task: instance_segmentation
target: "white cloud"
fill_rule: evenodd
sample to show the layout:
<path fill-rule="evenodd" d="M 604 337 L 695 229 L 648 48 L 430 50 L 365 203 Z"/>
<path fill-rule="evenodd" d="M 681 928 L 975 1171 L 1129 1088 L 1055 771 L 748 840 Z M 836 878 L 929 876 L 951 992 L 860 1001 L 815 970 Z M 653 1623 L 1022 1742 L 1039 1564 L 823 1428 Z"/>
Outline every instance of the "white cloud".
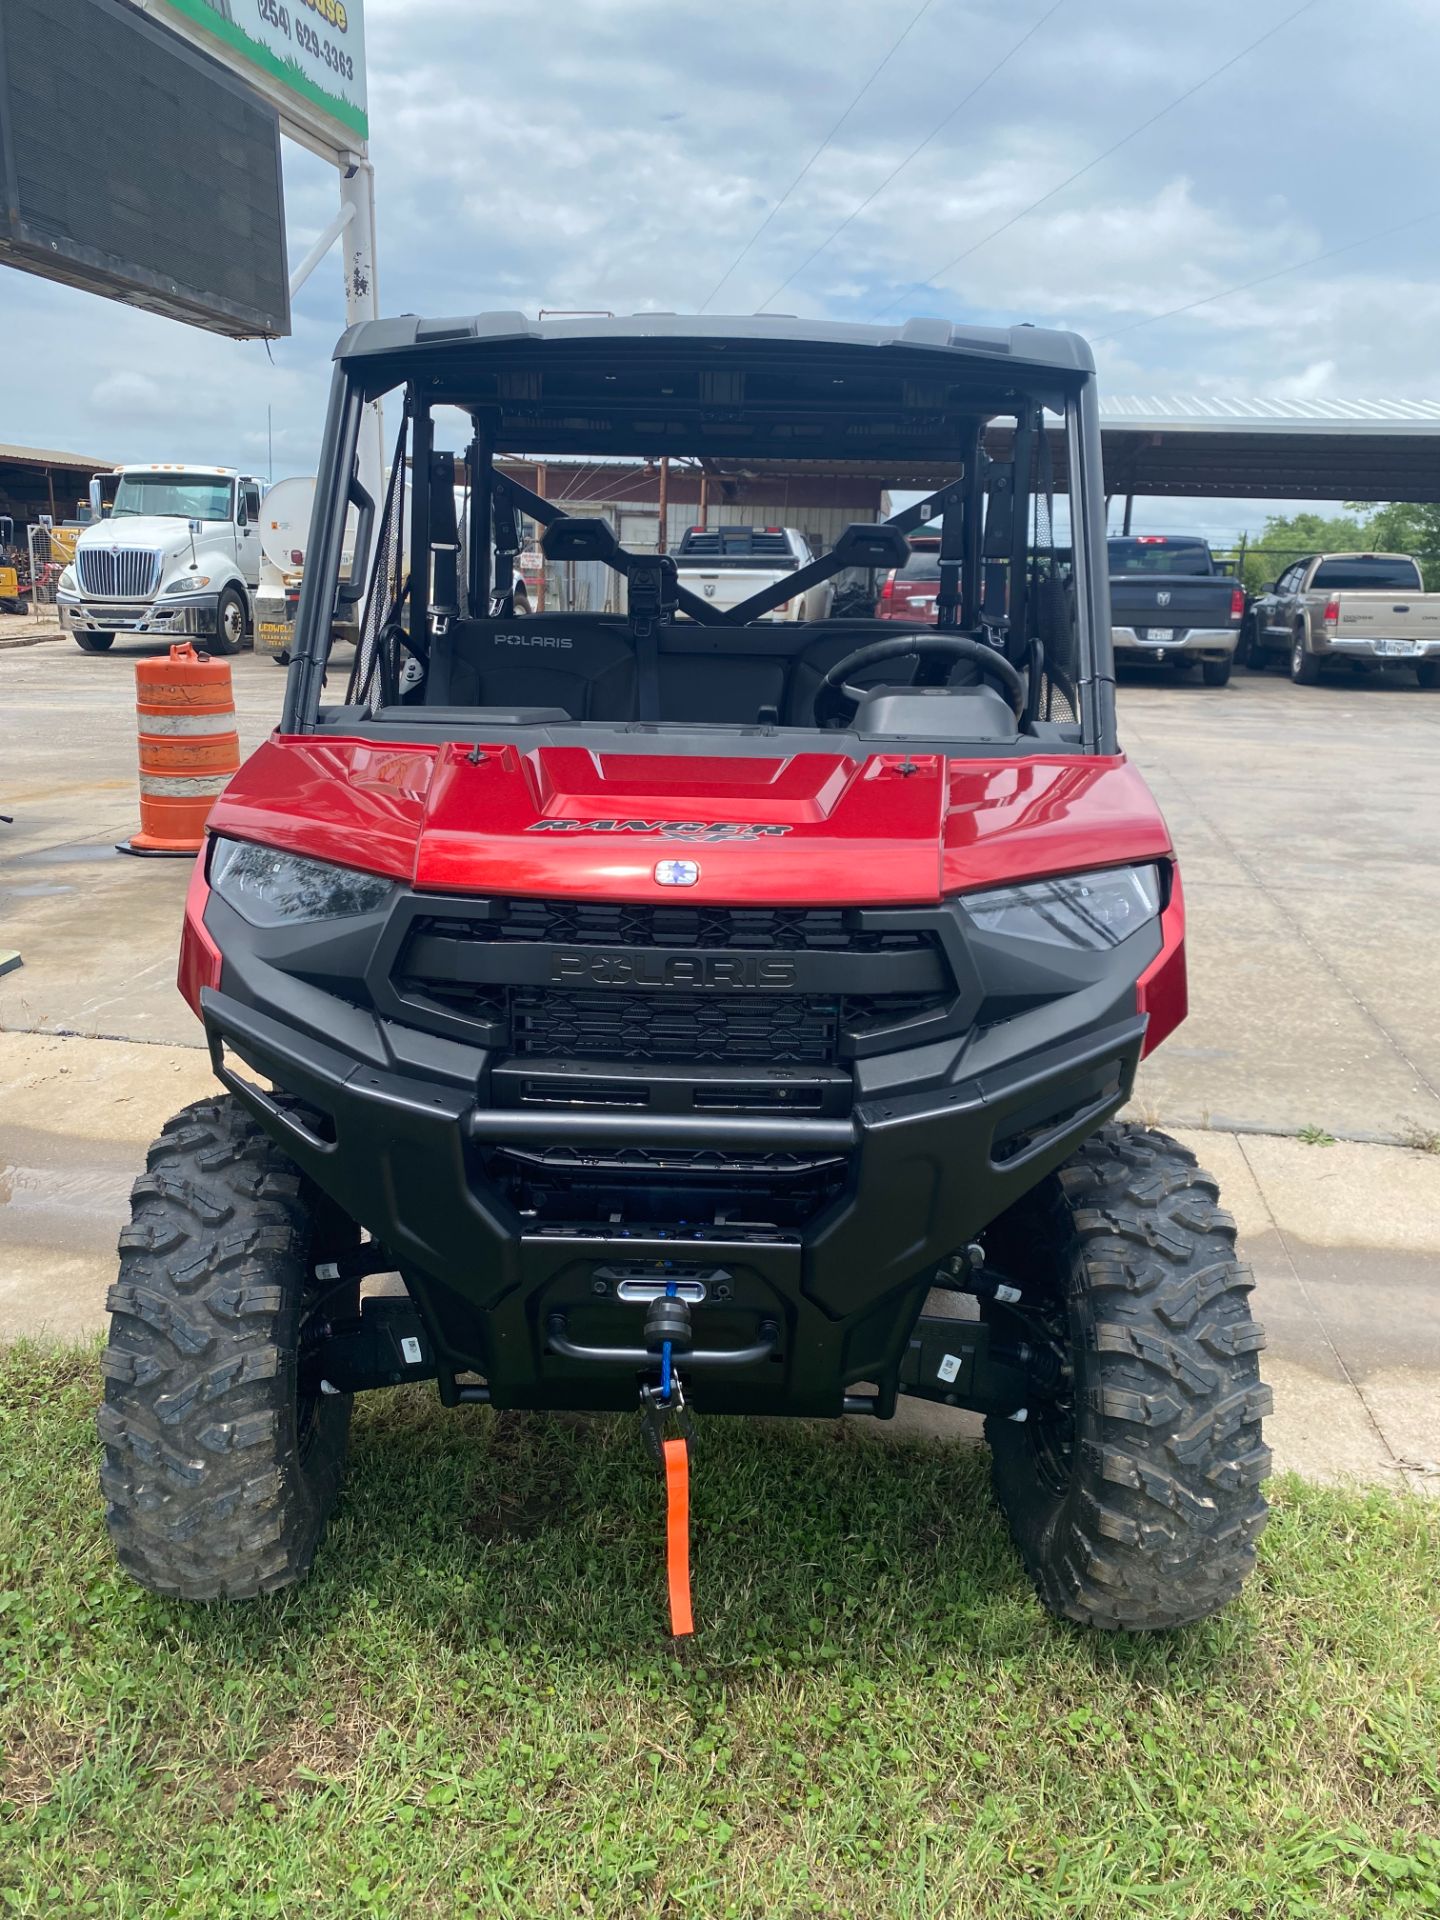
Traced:
<path fill-rule="evenodd" d="M 158 381 L 146 374 L 135 370 L 117 369 L 98 382 L 90 393 L 90 405 L 99 417 L 130 416 L 139 411 L 153 409 L 161 405 L 165 392 Z"/>
<path fill-rule="evenodd" d="M 491 306 L 691 309 L 700 303 L 893 42 L 904 17 L 829 0 L 732 0 L 722 12 L 653 0 L 560 0 L 547 11 L 473 6 L 473 0 L 369 0 L 372 148 L 377 170 L 380 292 L 384 309 L 452 312 Z M 1148 326 L 1121 328 L 1402 220 L 1433 197 L 1433 75 L 1440 67 L 1440 11 L 1431 0 L 1393 0 L 1380 32 L 1376 10 L 1319 6 L 958 266 L 939 290 L 906 304 L 959 317 L 1069 323 L 1099 337 L 1102 375 L 1115 391 L 1433 393 L 1440 299 L 1436 222 Z M 866 318 L 1052 188 L 1265 28 L 1249 0 L 1158 10 L 1151 0 L 1108 0 L 1105 8 L 1067 4 L 779 301 L 782 310 Z M 316 457 L 332 346 L 343 322 L 339 264 L 323 261 L 297 301 L 293 337 L 272 346 L 234 343 L 14 273 L 0 273 L 0 317 L 8 365 L 39 370 L 6 390 L 8 437 L 127 458 L 201 458 L 264 466 L 270 410 L 277 472 L 303 471 Z M 938 0 L 727 284 L 718 306 L 748 311 L 863 199 L 1043 11 L 1043 0 Z M 335 178 L 320 160 L 287 145 L 286 185 L 292 261 L 300 257 L 335 209 Z"/>

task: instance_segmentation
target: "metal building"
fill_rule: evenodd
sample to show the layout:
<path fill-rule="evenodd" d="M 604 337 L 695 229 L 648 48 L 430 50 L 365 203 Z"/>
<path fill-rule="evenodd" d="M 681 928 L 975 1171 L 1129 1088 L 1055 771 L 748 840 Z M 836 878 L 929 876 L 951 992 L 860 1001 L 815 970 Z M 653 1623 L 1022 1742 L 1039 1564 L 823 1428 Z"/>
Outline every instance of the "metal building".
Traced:
<path fill-rule="evenodd" d="M 75 519 L 81 502 L 88 508 L 88 486 L 91 475 L 114 466 L 113 460 L 53 450 L 0 443 L 0 517 L 10 517 L 18 533 L 47 514 L 56 525 Z"/>

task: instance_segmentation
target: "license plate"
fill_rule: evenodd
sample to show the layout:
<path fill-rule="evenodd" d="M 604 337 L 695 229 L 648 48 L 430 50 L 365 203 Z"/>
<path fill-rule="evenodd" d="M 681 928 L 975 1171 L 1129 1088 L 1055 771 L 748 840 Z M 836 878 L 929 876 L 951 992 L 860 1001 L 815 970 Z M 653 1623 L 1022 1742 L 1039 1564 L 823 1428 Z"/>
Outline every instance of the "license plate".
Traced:
<path fill-rule="evenodd" d="M 1155 627 L 1138 627 L 1134 630 L 1139 641 L 1157 645 L 1166 645 L 1174 640 L 1174 630 Z"/>
<path fill-rule="evenodd" d="M 257 640 L 260 647 L 272 653 L 277 653 L 290 647 L 294 629 L 287 623 L 262 621 L 257 626 Z"/>
<path fill-rule="evenodd" d="M 1409 656 L 1419 651 L 1420 643 L 1409 639 L 1377 639 L 1376 644 L 1377 653 L 1392 656 Z"/>

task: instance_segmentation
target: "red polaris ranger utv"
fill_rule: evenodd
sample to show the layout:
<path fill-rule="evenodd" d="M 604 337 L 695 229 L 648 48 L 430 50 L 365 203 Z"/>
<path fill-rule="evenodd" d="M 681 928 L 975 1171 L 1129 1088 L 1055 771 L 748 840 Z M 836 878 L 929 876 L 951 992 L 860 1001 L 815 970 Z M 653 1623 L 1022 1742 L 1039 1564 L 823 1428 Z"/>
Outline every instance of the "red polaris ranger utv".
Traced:
<path fill-rule="evenodd" d="M 1163 818 L 1116 742 L 1097 406 L 1091 354 L 1076 336 L 1035 330 L 662 316 L 539 323 L 493 314 L 361 324 L 339 343 L 282 723 L 218 800 L 188 901 L 179 975 L 226 1091 L 169 1122 L 133 1192 L 106 1364 L 104 1488 L 119 1559 L 147 1587 L 195 1599 L 257 1595 L 305 1576 L 339 1490 L 354 1393 L 432 1377 L 444 1403 L 555 1409 L 891 1418 L 902 1395 L 985 1412 L 998 1499 L 1046 1606 L 1102 1628 L 1167 1628 L 1211 1613 L 1240 1589 L 1264 1518 L 1260 1335 L 1215 1183 L 1167 1136 L 1117 1120 L 1139 1062 L 1185 1015 L 1182 894 Z M 861 470 L 929 491 L 886 523 L 849 525 L 828 552 L 723 611 L 681 585 L 667 554 L 624 550 L 609 524 L 532 491 L 495 463 L 496 455 L 701 458 L 713 476 Z M 766 615 L 841 570 L 902 567 L 908 530 L 940 521 L 936 623 L 767 621 Z M 361 410 L 382 394 L 404 421 L 379 501 L 356 475 Z M 515 561 L 531 521 L 553 566 L 551 604 L 517 613 Z M 344 690 L 326 672 L 333 617 L 361 607 L 361 640 Z M 568 581 L 624 611 L 556 609 Z M 1065 475 L 1069 530 L 1054 537 L 1052 465 Z M 359 520 L 354 577 L 338 577 L 349 512 Z"/>

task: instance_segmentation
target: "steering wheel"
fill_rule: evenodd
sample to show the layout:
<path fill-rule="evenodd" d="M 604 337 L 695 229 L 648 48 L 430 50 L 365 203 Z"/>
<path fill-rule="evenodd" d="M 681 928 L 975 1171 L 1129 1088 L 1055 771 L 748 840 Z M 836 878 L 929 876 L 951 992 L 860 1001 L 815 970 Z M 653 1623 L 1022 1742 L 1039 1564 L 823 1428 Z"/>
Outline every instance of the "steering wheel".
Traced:
<path fill-rule="evenodd" d="M 1020 673 L 1005 657 L 990 646 L 962 636 L 931 632 L 905 635 L 874 642 L 850 652 L 830 668 L 817 688 L 812 709 L 816 724 L 820 724 L 821 697 L 834 689 L 858 707 L 872 691 L 846 683 L 846 675 L 883 660 L 936 652 L 972 661 L 1001 685 L 1017 717 L 1024 713 L 1025 683 Z"/>

